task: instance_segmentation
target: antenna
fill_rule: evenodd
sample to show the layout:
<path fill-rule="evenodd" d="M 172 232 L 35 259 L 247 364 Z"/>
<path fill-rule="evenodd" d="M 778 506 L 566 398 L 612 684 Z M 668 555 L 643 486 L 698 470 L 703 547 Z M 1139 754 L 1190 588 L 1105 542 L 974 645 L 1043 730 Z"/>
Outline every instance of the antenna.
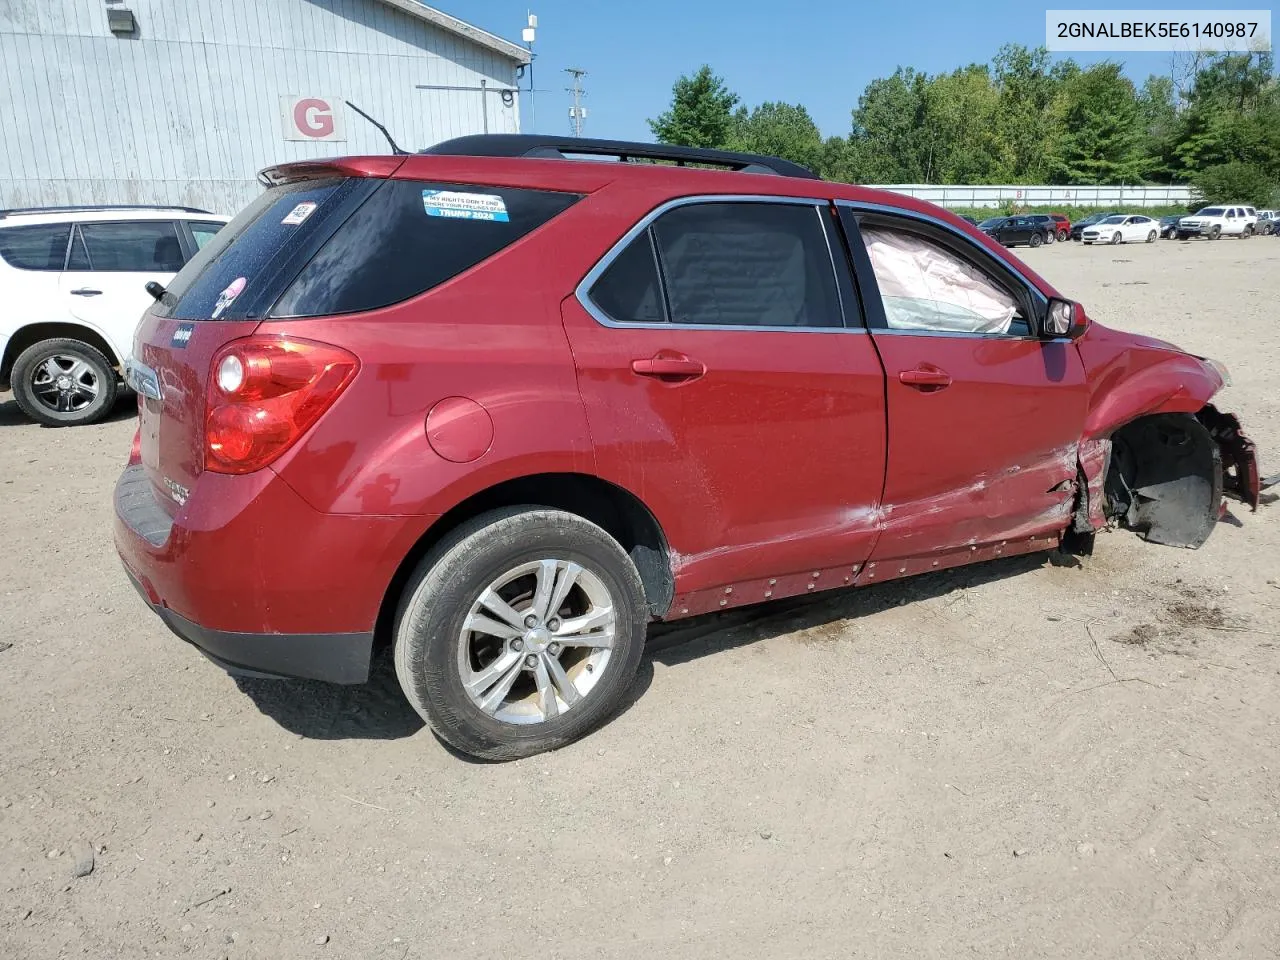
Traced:
<path fill-rule="evenodd" d="M 582 137 L 584 121 L 587 115 L 587 110 L 581 103 L 582 97 L 586 95 L 581 84 L 581 78 L 586 75 L 586 71 L 579 68 L 566 68 L 564 72 L 568 73 L 573 79 L 573 87 L 564 89 L 573 95 L 573 103 L 569 110 L 570 124 L 571 130 L 576 137 Z"/>
<path fill-rule="evenodd" d="M 349 107 L 369 122 L 381 132 L 387 140 L 391 147 L 393 155 L 408 155 L 408 152 L 399 147 L 385 126 L 376 120 L 349 100 L 343 100 Z"/>

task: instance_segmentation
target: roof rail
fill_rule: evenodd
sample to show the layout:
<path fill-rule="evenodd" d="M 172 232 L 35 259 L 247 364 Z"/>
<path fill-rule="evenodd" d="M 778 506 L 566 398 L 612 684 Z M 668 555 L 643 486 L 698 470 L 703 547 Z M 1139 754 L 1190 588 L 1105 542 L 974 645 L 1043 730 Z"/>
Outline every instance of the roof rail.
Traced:
<path fill-rule="evenodd" d="M 211 211 L 187 206 L 158 204 L 154 205 L 140 204 L 102 204 L 98 205 L 81 205 L 34 207 L 0 209 L 0 218 L 13 215 L 105 211 L 136 210 L 171 210 L 208 215 L 213 215 Z"/>
<path fill-rule="evenodd" d="M 444 141 L 420 152 L 433 155 L 449 155 L 572 159 L 576 155 L 611 157 L 623 162 L 638 160 L 659 160 L 673 162 L 678 165 L 699 164 L 726 167 L 734 171 L 769 174 L 810 179 L 821 179 L 818 175 L 802 165 L 777 157 L 663 144 L 526 134 L 477 134 Z"/>

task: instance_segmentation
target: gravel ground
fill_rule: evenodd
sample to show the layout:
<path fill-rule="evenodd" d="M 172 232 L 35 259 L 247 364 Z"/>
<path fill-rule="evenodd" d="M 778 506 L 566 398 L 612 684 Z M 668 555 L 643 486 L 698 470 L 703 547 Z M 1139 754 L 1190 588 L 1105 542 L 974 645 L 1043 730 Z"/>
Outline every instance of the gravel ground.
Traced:
<path fill-rule="evenodd" d="M 134 431 L 127 407 L 99 427 L 57 431 L 28 425 L 7 394 L 0 398 L 0 678 L 0 957 L 422 958 L 706 956 L 763 957 L 1201 958 L 1274 956 L 1280 940 L 1280 727 L 1280 505 L 1251 514 L 1238 506 L 1198 552 L 1149 546 L 1127 533 L 1105 534 L 1083 565 L 1024 558 L 698 621 L 654 638 L 630 708 L 604 730 L 561 752 L 507 765 L 472 765 L 446 752 L 403 702 L 386 661 L 364 688 L 232 680 L 166 632 L 127 585 L 110 544 L 110 492 Z M 1024 258 L 1104 322 L 1162 337 L 1228 362 L 1236 382 L 1222 397 L 1260 445 L 1265 473 L 1279 469 L 1280 241 L 1255 239 L 1082 249 L 1078 243 L 1027 251 Z"/>

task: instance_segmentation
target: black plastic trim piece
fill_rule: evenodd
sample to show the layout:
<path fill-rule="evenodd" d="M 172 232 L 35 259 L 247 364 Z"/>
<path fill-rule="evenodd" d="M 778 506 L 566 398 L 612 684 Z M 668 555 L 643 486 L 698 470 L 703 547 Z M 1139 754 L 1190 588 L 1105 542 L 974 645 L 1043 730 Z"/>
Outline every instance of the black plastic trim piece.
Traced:
<path fill-rule="evenodd" d="M 770 174 L 809 179 L 821 179 L 817 174 L 802 165 L 777 157 L 674 145 L 626 141 L 527 134 L 477 134 L 444 141 L 420 152 L 431 155 L 446 155 L 572 159 L 565 154 L 614 157 L 623 163 L 634 159 L 667 161 L 682 165 L 692 163 L 719 166 L 742 172 Z"/>

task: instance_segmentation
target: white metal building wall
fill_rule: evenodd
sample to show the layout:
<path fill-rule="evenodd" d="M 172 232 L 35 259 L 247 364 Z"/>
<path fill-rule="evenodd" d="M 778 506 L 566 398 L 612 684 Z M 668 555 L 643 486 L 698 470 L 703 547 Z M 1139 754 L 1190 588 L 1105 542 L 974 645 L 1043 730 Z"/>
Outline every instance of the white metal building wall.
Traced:
<path fill-rule="evenodd" d="M 946 207 L 961 208 L 994 208 L 1010 203 L 1026 206 L 1050 206 L 1055 205 L 1087 207 L 1157 207 L 1185 205 L 1192 201 L 1192 189 L 1188 186 L 1162 186 L 1156 187 L 1101 185 L 1063 186 L 1029 185 L 997 185 L 987 186 L 901 184 L 897 185 L 878 185 L 874 187 L 908 195 Z"/>
<path fill-rule="evenodd" d="M 139 26 L 133 38 L 110 34 L 105 0 L 0 0 L 0 208 L 75 203 L 172 203 L 232 213 L 258 192 L 255 171 L 276 162 L 332 155 L 389 152 L 385 140 L 367 122 L 342 106 L 346 142 L 286 142 L 279 99 L 287 94 L 351 100 L 384 123 L 405 149 L 418 149 L 454 136 L 483 132 L 486 120 L 493 132 L 519 132 L 518 92 L 507 107 L 497 93 L 421 89 L 428 86 L 515 88 L 517 66 L 514 60 L 375 0 L 127 0 Z"/>

